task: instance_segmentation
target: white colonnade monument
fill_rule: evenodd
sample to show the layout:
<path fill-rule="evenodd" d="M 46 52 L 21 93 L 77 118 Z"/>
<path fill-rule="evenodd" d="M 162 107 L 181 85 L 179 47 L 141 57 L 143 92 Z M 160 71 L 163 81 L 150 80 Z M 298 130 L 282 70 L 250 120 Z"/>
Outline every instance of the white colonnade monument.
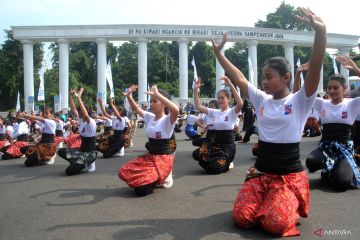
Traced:
<path fill-rule="evenodd" d="M 24 89 L 25 111 L 30 111 L 28 104 L 29 97 L 34 96 L 33 44 L 37 42 L 57 42 L 59 46 L 59 94 L 61 98 L 61 109 L 68 109 L 69 78 L 69 42 L 97 42 L 97 90 L 102 96 L 106 96 L 106 44 L 110 41 L 138 41 L 138 103 L 146 103 L 147 75 L 147 41 L 177 41 L 179 45 L 179 102 L 187 102 L 188 98 L 188 41 L 210 41 L 211 37 L 220 42 L 224 33 L 228 32 L 228 42 L 245 42 L 248 47 L 249 58 L 255 73 L 251 83 L 256 86 L 258 82 L 257 75 L 257 44 L 283 45 L 285 52 L 285 58 L 290 62 L 292 79 L 294 79 L 294 46 L 301 46 L 312 47 L 314 39 L 314 32 L 285 30 L 280 29 L 245 27 L 207 26 L 179 25 L 69 25 L 65 26 L 13 26 L 14 38 L 21 41 L 23 45 L 24 71 Z M 358 45 L 359 36 L 328 33 L 328 48 L 338 49 L 340 54 L 348 56 L 352 48 Z M 218 62 L 216 62 L 216 79 L 224 75 L 224 71 Z M 350 72 L 342 66 L 340 72 L 347 80 Z M 321 75 L 318 91 L 323 92 L 323 80 Z M 222 88 L 221 82 L 217 80 L 216 92 Z"/>

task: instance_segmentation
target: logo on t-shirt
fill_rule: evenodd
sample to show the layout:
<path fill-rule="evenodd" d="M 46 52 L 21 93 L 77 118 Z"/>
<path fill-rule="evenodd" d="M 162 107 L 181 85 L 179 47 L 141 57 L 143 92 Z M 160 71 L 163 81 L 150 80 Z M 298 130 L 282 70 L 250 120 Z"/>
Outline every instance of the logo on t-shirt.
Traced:
<path fill-rule="evenodd" d="M 156 139 L 160 139 L 161 137 L 161 132 L 155 132 L 155 137 Z"/>
<path fill-rule="evenodd" d="M 85 133 L 86 129 L 85 131 L 85 127 L 83 127 L 82 132 L 83 133 Z"/>
<path fill-rule="evenodd" d="M 347 111 L 343 111 L 342 114 L 341 118 L 342 117 L 344 119 L 345 119 L 349 116 L 348 115 Z"/>
<path fill-rule="evenodd" d="M 228 121 L 228 116 L 225 116 L 225 117 L 224 121 Z"/>
<path fill-rule="evenodd" d="M 322 115 L 320 116 L 324 118 L 326 115 L 326 111 L 324 110 L 322 110 L 321 114 Z"/>
<path fill-rule="evenodd" d="M 292 112 L 292 104 L 288 104 L 290 105 L 285 105 L 285 110 L 284 114 L 287 115 L 291 114 Z"/>
<path fill-rule="evenodd" d="M 262 106 L 259 111 L 260 118 L 261 117 L 263 117 L 264 113 L 264 107 Z"/>

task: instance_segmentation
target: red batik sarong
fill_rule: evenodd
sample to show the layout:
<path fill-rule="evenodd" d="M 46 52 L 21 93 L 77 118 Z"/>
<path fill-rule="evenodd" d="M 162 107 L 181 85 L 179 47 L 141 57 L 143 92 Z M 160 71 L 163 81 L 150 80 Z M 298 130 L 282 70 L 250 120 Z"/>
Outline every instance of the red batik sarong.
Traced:
<path fill-rule="evenodd" d="M 173 166 L 174 156 L 173 154 L 169 155 L 160 155 L 146 154 L 138 157 L 130 161 L 120 168 L 118 172 L 119 178 L 126 182 L 129 186 L 134 188 L 156 182 L 158 184 L 162 184 L 171 171 Z"/>
<path fill-rule="evenodd" d="M 80 134 L 72 134 L 66 138 L 64 138 L 64 142 L 67 144 L 68 148 L 80 148 L 81 144 L 81 138 Z"/>
<path fill-rule="evenodd" d="M 300 231 L 295 228 L 300 216 L 306 218 L 309 212 L 310 198 L 308 178 L 306 172 L 302 172 L 283 175 L 265 174 L 246 180 L 240 190 L 234 203 L 233 214 L 234 219 L 237 225 L 244 228 L 251 228 L 257 223 L 266 231 L 272 234 L 283 236 L 293 236 L 300 235 Z"/>
<path fill-rule="evenodd" d="M 17 141 L 13 143 L 7 148 L 6 153 L 10 154 L 13 158 L 19 158 L 24 154 L 19 150 L 23 147 L 28 146 L 28 142 L 21 141 Z"/>
<path fill-rule="evenodd" d="M 4 147 L 4 145 L 5 147 L 8 142 L 7 140 L 6 140 L 7 139 L 0 141 L 0 149 Z"/>
<path fill-rule="evenodd" d="M 64 137 L 62 136 L 55 136 L 54 138 L 56 145 L 57 145 L 64 141 Z"/>

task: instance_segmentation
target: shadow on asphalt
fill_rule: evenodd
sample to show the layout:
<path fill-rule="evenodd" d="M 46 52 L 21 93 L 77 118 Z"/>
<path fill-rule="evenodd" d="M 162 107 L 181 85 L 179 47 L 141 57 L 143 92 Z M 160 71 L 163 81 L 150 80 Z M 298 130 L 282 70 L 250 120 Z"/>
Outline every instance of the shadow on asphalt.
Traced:
<path fill-rule="evenodd" d="M 275 239 L 277 238 L 268 234 L 259 228 L 247 229 L 238 228 L 233 222 L 232 217 L 232 212 L 228 211 L 203 218 L 189 219 L 149 219 L 125 221 L 107 222 L 97 222 L 87 223 L 67 224 L 59 225 L 46 229 L 46 231 L 50 231 L 61 230 L 67 228 L 82 228 L 87 227 L 91 228 L 100 227 L 115 227 L 119 226 L 122 228 L 126 228 L 119 231 L 113 235 L 113 239 L 152 239 L 164 235 L 170 236 L 175 240 L 192 240 L 201 239 L 214 234 L 221 234 L 222 233 L 239 235 L 243 238 L 248 239 Z"/>

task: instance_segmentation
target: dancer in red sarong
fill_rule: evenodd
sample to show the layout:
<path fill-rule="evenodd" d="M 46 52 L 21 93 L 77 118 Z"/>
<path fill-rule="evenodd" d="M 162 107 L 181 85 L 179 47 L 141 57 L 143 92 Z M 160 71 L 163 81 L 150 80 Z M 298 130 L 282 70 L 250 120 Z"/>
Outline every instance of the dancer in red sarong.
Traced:
<path fill-rule="evenodd" d="M 326 27 L 322 20 L 309 9 L 299 8 L 304 16 L 297 18 L 303 22 L 311 25 L 315 31 L 315 38 L 308 70 L 303 87 L 293 95 L 290 90 L 291 74 L 286 60 L 281 57 L 270 58 L 264 64 L 262 72 L 262 85 L 264 92 L 250 84 L 241 71 L 237 68 L 222 54 L 221 50 L 226 41 L 226 32 L 220 44 L 216 44 L 212 38 L 214 52 L 219 62 L 233 81 L 241 88 L 241 92 L 248 96 L 256 111 L 258 123 L 259 141 L 259 154 L 254 166 L 249 169 L 245 180 L 238 194 L 234 204 L 233 215 L 236 224 L 243 228 L 250 228 L 257 224 L 272 235 L 289 236 L 301 235 L 295 227 L 300 217 L 307 217 L 309 212 L 309 188 L 308 177 L 301 164 L 299 146 L 307 116 L 310 112 L 316 97 L 316 92 L 326 48 Z"/>
<path fill-rule="evenodd" d="M 132 84 L 127 93 L 123 93 L 127 97 L 134 112 L 143 117 L 147 126 L 146 131 L 149 140 L 145 145 L 149 153 L 140 156 L 130 161 L 120 168 L 118 173 L 120 178 L 126 182 L 130 187 L 134 188 L 137 195 L 142 196 L 152 193 L 157 186 L 161 186 L 165 188 L 169 188 L 173 185 L 172 172 L 174 157 L 174 140 L 171 139 L 173 135 L 176 120 L 178 116 L 179 110 L 178 106 L 176 105 L 167 98 L 168 94 L 164 90 L 157 89 L 156 85 L 151 88 L 150 92 L 146 92 L 151 96 L 150 105 L 151 112 L 144 111 L 137 105 L 132 96 L 132 93 L 136 91 L 137 86 Z M 170 114 L 166 114 L 168 110 Z"/>

